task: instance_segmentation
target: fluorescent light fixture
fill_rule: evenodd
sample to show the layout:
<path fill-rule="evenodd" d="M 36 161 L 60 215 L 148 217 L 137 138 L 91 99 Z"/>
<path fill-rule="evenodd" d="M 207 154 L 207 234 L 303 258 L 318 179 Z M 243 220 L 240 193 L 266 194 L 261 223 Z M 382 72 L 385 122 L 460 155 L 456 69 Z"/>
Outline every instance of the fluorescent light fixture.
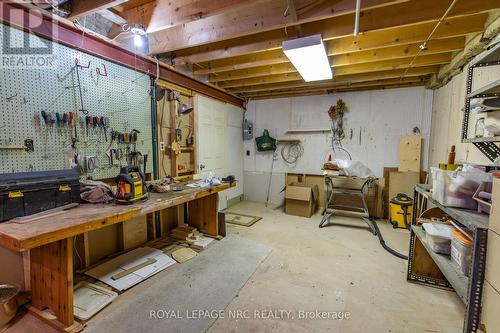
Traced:
<path fill-rule="evenodd" d="M 285 54 L 306 82 L 331 79 L 333 76 L 329 61 L 321 35 L 316 35 L 284 41 L 282 45 Z"/>

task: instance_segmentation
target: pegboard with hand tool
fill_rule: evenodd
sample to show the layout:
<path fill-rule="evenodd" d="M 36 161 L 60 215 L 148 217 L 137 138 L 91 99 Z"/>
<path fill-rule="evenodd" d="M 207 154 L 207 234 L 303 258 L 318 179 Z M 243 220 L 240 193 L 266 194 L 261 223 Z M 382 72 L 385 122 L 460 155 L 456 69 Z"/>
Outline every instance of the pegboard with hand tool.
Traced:
<path fill-rule="evenodd" d="M 126 166 L 131 160 L 143 168 L 146 161 L 147 172 L 153 172 L 152 142 L 150 77 L 146 74 L 59 44 L 54 43 L 54 53 L 57 57 L 57 69 L 0 69 L 0 173 L 40 171 L 79 167 L 82 178 L 102 179 L 115 177 L 122 166 Z M 0 29 L 12 29 L 11 38 L 18 38 L 21 44 L 24 32 L 0 24 Z"/>

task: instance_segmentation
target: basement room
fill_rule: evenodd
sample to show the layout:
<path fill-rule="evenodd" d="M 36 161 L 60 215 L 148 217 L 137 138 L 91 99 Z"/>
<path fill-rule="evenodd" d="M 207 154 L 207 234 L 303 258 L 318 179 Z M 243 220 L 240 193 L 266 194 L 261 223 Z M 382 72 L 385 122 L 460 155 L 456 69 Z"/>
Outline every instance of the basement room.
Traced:
<path fill-rule="evenodd" d="M 390 333 L 500 333 L 500 0 L 18 0 L 0 2 L 0 333 L 102 333 L 115 332 L 164 333 L 289 332 Z"/>

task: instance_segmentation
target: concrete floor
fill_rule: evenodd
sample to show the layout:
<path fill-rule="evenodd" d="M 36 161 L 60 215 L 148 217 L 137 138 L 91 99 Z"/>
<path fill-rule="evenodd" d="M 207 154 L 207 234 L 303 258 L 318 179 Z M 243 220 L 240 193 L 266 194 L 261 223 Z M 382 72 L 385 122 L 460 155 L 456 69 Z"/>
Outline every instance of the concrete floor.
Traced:
<path fill-rule="evenodd" d="M 286 215 L 279 209 L 266 208 L 262 203 L 242 202 L 229 211 L 261 216 L 262 220 L 250 227 L 227 224 L 228 233 L 242 236 L 273 246 L 273 251 L 259 267 L 225 311 L 240 311 L 246 318 L 238 319 L 226 317 L 217 320 L 210 329 L 209 333 L 230 332 L 373 332 L 417 333 L 422 332 L 456 333 L 462 330 L 464 306 L 455 293 L 417 285 L 406 282 L 406 262 L 387 253 L 380 245 L 377 238 L 367 231 L 357 228 L 334 226 L 318 229 L 319 214 L 309 219 Z M 409 237 L 406 230 L 395 230 L 386 223 L 380 222 L 379 226 L 388 244 L 403 253 L 407 254 Z M 350 314 L 350 319 L 299 319 L 300 311 L 317 311 L 332 312 L 343 311 Z M 331 220 L 364 227 L 364 222 L 351 218 L 337 217 Z M 263 311 L 276 310 L 276 319 Z M 268 319 L 256 319 L 256 311 Z M 330 312 L 329 317 L 336 315 Z M 289 315 L 282 311 L 290 311 Z"/>

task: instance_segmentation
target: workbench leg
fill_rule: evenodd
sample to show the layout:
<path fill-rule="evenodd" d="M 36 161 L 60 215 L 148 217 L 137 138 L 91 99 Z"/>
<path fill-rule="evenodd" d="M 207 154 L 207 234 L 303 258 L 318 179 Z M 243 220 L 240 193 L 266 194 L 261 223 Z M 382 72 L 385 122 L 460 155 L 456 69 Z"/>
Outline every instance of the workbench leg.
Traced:
<path fill-rule="evenodd" d="M 213 193 L 213 194 L 188 202 L 188 217 L 189 225 L 197 228 L 201 232 L 206 233 L 212 236 L 219 236 L 218 227 L 218 193 Z"/>
<path fill-rule="evenodd" d="M 73 237 L 31 249 L 30 255 L 31 271 L 32 306 L 40 310 L 49 309 L 53 311 L 61 323 L 68 326 L 73 325 Z"/>

